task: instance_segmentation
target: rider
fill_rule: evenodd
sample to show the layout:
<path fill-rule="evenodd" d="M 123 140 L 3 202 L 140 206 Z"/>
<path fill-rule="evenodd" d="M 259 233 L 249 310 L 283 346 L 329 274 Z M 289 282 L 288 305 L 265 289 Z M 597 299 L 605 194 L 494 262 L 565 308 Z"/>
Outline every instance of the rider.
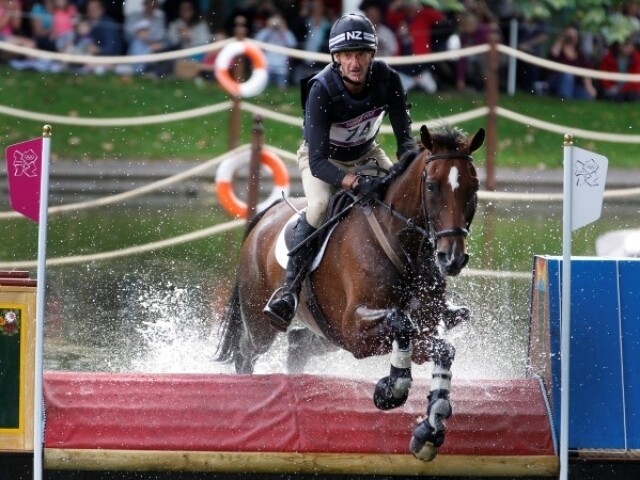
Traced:
<path fill-rule="evenodd" d="M 357 176 L 354 172 L 357 166 L 373 163 L 382 169 L 389 169 L 393 164 L 376 140 L 384 115 L 388 112 L 397 144 L 397 158 L 408 152 L 415 152 L 416 146 L 411 134 L 411 124 L 405 92 L 398 73 L 381 60 L 373 60 L 378 46 L 375 28 L 371 21 L 363 15 L 351 13 L 342 16 L 332 26 L 329 37 L 329 46 L 332 62 L 312 78 L 302 81 L 304 112 L 303 142 L 296 154 L 304 191 L 308 205 L 305 213 L 300 215 L 294 228 L 293 245 L 299 245 L 323 223 L 330 196 L 340 189 L 351 190 L 357 194 L 370 195 L 381 187 L 381 178 Z M 264 311 L 269 316 L 271 325 L 279 331 L 286 331 L 295 314 L 301 284 L 318 246 L 316 236 L 290 256 L 285 275 L 284 286 L 273 294 Z"/>

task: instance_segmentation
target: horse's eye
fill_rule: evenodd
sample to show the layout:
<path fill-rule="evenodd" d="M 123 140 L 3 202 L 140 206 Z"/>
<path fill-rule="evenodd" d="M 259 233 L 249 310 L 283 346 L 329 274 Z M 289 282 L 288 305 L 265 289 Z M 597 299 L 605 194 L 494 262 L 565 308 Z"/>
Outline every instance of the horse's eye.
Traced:
<path fill-rule="evenodd" d="M 436 192 L 438 187 L 438 186 L 437 182 L 427 181 L 425 184 L 426 189 L 428 193 L 432 194 Z"/>

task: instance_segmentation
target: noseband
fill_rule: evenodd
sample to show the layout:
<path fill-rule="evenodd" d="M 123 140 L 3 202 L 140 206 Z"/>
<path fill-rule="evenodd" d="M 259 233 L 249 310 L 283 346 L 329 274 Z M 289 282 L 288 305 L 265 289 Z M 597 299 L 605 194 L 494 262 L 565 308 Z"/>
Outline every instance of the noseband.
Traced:
<path fill-rule="evenodd" d="M 432 234 L 435 240 L 436 241 L 443 237 L 458 236 L 467 237 L 469 232 L 467 228 L 455 227 L 438 231 L 435 230 L 431 217 L 427 209 L 426 201 L 423 201 L 423 211 L 428 229 Z M 426 170 L 426 166 L 433 161 L 442 160 L 466 160 L 473 163 L 473 157 L 469 155 L 460 155 L 453 153 L 439 153 L 429 156 L 425 161 L 425 168 L 423 171 L 421 188 L 424 193 L 425 189 L 424 183 L 425 183 L 427 175 Z"/>

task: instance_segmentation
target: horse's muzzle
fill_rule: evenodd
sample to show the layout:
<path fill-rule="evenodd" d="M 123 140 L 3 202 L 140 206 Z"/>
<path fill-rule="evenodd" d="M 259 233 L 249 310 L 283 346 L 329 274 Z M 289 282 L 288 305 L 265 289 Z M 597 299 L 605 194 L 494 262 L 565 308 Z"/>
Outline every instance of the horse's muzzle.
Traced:
<path fill-rule="evenodd" d="M 445 252 L 438 252 L 437 255 L 438 263 L 441 270 L 445 275 L 450 276 L 457 276 L 467 264 L 469 260 L 469 255 L 466 253 L 455 255 L 450 255 Z"/>

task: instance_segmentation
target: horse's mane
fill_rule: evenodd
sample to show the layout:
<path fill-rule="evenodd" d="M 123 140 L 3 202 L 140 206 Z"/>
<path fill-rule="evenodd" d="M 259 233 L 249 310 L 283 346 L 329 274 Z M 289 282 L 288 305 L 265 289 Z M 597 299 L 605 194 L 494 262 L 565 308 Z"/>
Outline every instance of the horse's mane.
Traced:
<path fill-rule="evenodd" d="M 443 121 L 435 128 L 430 132 L 433 142 L 451 151 L 456 151 L 458 146 L 465 141 L 468 135 L 465 131 L 448 123 Z"/>
<path fill-rule="evenodd" d="M 467 133 L 458 127 L 453 126 L 448 123 L 443 121 L 430 132 L 434 144 L 438 144 L 451 151 L 455 151 L 460 143 L 465 141 L 467 137 Z M 409 150 L 402 155 L 397 163 L 394 164 L 388 173 L 389 183 L 402 174 L 413 161 L 423 152 L 428 149 L 423 145 L 421 140 L 417 140 L 417 148 Z"/>

